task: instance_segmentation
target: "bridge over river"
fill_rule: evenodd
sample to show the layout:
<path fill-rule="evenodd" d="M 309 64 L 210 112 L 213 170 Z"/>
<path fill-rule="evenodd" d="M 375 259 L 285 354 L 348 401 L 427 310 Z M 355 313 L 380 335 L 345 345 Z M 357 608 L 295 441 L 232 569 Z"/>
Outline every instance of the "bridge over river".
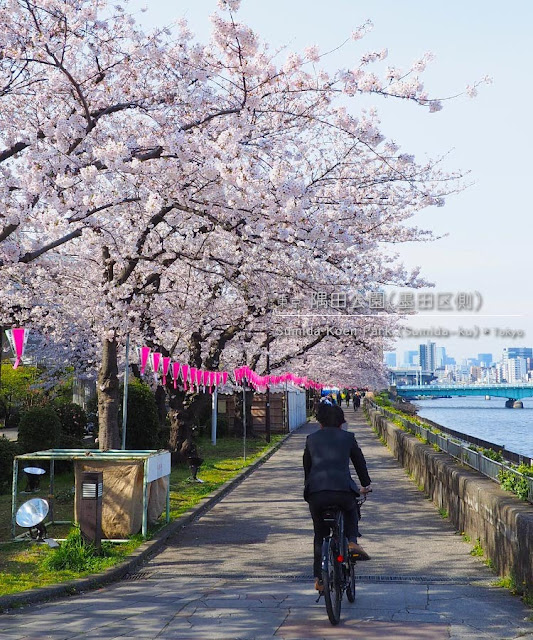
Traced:
<path fill-rule="evenodd" d="M 504 406 L 511 408 L 522 408 L 522 404 L 521 400 L 529 397 L 533 397 L 533 384 L 501 384 L 492 383 L 486 384 L 428 385 L 406 385 L 396 386 L 396 391 L 399 396 L 406 398 L 412 398 L 422 396 L 440 397 L 453 396 L 491 396 L 508 398 Z"/>

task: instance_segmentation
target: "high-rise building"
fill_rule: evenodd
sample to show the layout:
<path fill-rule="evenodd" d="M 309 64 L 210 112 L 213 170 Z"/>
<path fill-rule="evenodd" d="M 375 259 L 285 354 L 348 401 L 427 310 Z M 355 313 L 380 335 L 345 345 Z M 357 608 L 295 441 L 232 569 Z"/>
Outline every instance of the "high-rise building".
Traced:
<path fill-rule="evenodd" d="M 419 364 L 423 371 L 427 371 L 434 372 L 436 368 L 436 343 L 428 341 L 426 344 L 419 345 Z"/>
<path fill-rule="evenodd" d="M 479 353 L 477 356 L 477 360 L 479 361 L 480 365 L 481 366 L 486 368 L 490 367 L 493 361 L 492 354 L 488 353 Z"/>
<path fill-rule="evenodd" d="M 391 352 L 385 352 L 385 362 L 388 367 L 396 367 L 397 365 L 397 355 L 395 351 Z"/>
<path fill-rule="evenodd" d="M 506 364 L 507 382 L 512 383 L 518 382 L 522 382 L 526 381 L 527 377 L 527 372 L 526 359 L 521 357 L 508 359 Z"/>
<path fill-rule="evenodd" d="M 503 349 L 503 363 L 510 359 L 521 358 L 527 359 L 528 358 L 533 358 L 533 348 L 521 347 L 511 347 Z"/>
<path fill-rule="evenodd" d="M 440 368 L 444 367 L 447 363 L 447 358 L 446 351 L 445 347 L 438 347 L 436 350 L 436 368 Z"/>
<path fill-rule="evenodd" d="M 417 364 L 419 363 L 415 362 L 415 358 L 418 358 L 419 352 L 416 350 L 410 350 L 404 352 L 404 364 L 409 366 L 413 366 Z"/>

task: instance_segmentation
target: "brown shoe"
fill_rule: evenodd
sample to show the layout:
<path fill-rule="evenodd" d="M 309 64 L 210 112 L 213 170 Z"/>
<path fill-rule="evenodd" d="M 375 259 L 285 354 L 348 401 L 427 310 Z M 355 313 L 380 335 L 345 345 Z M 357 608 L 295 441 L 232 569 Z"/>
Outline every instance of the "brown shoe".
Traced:
<path fill-rule="evenodd" d="M 321 595 L 324 591 L 324 585 L 322 579 L 318 578 L 316 578 L 315 581 L 315 590 L 317 590 Z"/>
<path fill-rule="evenodd" d="M 371 558 L 363 548 L 358 544 L 353 542 L 349 542 L 348 547 L 350 554 L 358 560 L 370 560 Z"/>

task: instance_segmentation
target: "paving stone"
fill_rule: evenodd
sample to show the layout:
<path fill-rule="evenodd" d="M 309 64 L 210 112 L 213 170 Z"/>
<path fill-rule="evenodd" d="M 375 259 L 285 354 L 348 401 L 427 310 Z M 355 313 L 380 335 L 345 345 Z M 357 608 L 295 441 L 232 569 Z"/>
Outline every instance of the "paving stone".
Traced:
<path fill-rule="evenodd" d="M 470 549 L 411 482 L 403 470 L 363 422 L 360 411 L 354 421 L 352 409 L 348 413 L 368 464 L 375 491 L 363 507 L 362 541 L 373 559 L 357 567 L 361 580 L 356 583 L 356 603 L 343 602 L 340 626 L 334 627 L 328 621 L 323 598 L 317 604 L 312 577 L 312 525 L 307 506 L 302 498 L 303 476 L 301 461 L 306 435 L 316 427 L 310 424 L 294 434 L 273 456 L 203 516 L 181 530 L 158 555 L 151 559 L 141 570 L 142 580 L 129 580 L 55 602 L 20 609 L 0 616 L 0 640 L 9 640 L 156 640 L 237 640 L 343 638 L 406 640 L 509 640 L 520 637 L 533 639 L 533 625 L 526 619 L 532 612 L 506 591 L 489 586 L 494 577 L 486 566 L 470 555 Z"/>

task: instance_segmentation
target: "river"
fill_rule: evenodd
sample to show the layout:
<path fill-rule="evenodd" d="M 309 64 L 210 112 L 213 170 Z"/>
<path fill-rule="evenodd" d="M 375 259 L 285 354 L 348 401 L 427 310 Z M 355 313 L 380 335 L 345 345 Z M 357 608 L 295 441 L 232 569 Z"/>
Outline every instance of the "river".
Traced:
<path fill-rule="evenodd" d="M 510 409 L 504 407 L 506 398 L 493 398 L 486 400 L 482 397 L 471 396 L 436 399 L 414 400 L 419 409 L 418 415 L 455 430 L 473 436 L 504 446 L 509 450 L 526 456 L 533 457 L 533 398 L 527 398 L 523 401 L 524 409 Z"/>

